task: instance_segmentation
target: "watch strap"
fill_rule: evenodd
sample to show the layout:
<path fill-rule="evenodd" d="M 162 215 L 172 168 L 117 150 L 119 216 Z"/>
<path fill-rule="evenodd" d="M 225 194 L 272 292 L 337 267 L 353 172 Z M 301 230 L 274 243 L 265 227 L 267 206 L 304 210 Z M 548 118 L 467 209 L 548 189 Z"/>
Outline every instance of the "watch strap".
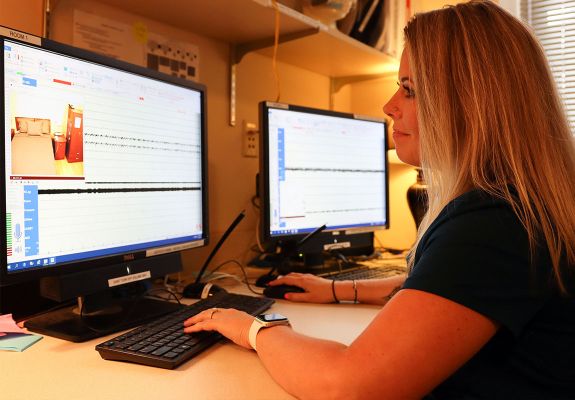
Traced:
<path fill-rule="evenodd" d="M 268 328 L 276 326 L 290 326 L 289 319 L 288 321 L 286 317 L 280 316 L 284 319 L 279 320 L 269 321 L 264 321 L 257 317 L 255 317 L 250 327 L 248 334 L 248 340 L 252 348 L 257 351 L 256 345 L 256 341 L 257 335 L 260 329 L 264 328 Z"/>
<path fill-rule="evenodd" d="M 249 330 L 248 339 L 250 345 L 253 349 L 257 351 L 256 344 L 256 338 L 259 331 L 263 326 L 263 324 L 256 318 L 254 318 Z"/>

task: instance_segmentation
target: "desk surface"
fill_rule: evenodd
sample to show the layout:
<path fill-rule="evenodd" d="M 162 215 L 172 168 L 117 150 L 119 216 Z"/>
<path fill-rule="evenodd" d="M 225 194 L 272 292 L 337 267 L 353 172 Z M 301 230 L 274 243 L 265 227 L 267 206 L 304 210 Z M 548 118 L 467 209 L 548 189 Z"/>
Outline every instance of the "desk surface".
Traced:
<path fill-rule="evenodd" d="M 106 337 L 82 343 L 74 343 L 46 336 L 24 352 L 0 352 L 1 397 L 8 400 L 97 399 L 147 400 L 198 399 L 293 399 L 275 383 L 260 362 L 255 352 L 237 346 L 230 342 L 222 341 L 174 370 L 168 370 L 127 363 L 103 360 L 94 349 L 97 344 L 104 341 Z M 357 304 L 330 304 L 326 305 L 290 303 L 284 300 L 277 300 L 270 311 L 279 312 L 289 317 L 296 331 L 316 337 L 330 339 L 348 344 L 368 325 L 381 307 Z M 236 286 L 230 290 L 246 293 L 242 286 Z"/>

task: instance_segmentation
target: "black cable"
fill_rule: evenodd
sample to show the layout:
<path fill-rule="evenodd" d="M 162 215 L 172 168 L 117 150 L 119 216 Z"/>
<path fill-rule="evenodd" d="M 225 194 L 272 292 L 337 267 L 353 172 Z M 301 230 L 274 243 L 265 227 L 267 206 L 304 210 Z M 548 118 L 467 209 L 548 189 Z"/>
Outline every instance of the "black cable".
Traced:
<path fill-rule="evenodd" d="M 235 263 L 239 266 L 241 270 L 245 280 L 245 283 L 250 291 L 255 294 L 259 295 L 263 295 L 263 291 L 259 292 L 255 291 L 250 284 L 248 279 L 247 274 L 243 265 L 236 261 Z"/>
<path fill-rule="evenodd" d="M 231 259 L 233 260 L 228 260 L 218 265 L 207 274 L 208 279 L 209 277 L 210 276 L 219 270 L 220 268 L 229 263 L 235 263 L 239 264 L 239 262 L 235 260 Z"/>
<path fill-rule="evenodd" d="M 142 296 L 146 296 L 163 300 L 167 300 L 170 298 L 169 297 L 173 297 L 179 305 L 182 305 L 181 300 L 180 302 L 181 296 L 179 299 L 176 293 L 169 289 L 165 288 L 153 288 L 155 289 L 150 289 Z M 151 292 L 155 292 L 158 291 L 163 291 L 168 292 L 169 296 L 168 299 L 167 299 L 163 297 L 154 295 L 150 295 Z"/>

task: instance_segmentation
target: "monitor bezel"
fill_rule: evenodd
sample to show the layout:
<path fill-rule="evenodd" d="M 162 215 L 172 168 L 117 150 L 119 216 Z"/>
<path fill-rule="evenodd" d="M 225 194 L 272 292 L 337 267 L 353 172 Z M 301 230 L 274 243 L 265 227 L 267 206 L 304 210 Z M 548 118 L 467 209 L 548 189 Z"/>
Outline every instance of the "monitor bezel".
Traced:
<path fill-rule="evenodd" d="M 362 253 L 361 249 L 353 250 L 356 245 L 362 248 L 367 248 L 364 234 L 370 234 L 371 240 L 375 231 L 389 229 L 389 171 L 388 148 L 388 124 L 386 119 L 331 110 L 322 109 L 299 105 L 266 101 L 262 101 L 259 108 L 260 122 L 260 139 L 258 193 L 260 200 L 260 237 L 263 243 L 268 246 L 277 246 L 278 242 L 289 240 L 294 241 L 299 241 L 316 228 L 310 228 L 297 233 L 278 234 L 272 235 L 270 228 L 270 216 L 269 155 L 270 142 L 268 110 L 276 109 L 357 120 L 363 120 L 382 123 L 384 127 L 384 145 L 385 185 L 386 191 L 384 200 L 387 206 L 385 212 L 385 224 L 333 229 L 327 228 L 307 244 L 302 246 L 302 252 L 315 248 L 319 246 L 337 248 L 338 239 L 345 237 L 347 241 L 352 241 L 350 248 L 340 248 L 344 254 L 347 250 L 348 254 Z"/>
<path fill-rule="evenodd" d="M 201 154 L 202 182 L 202 238 L 192 241 L 184 241 L 171 245 L 176 246 L 189 244 L 188 248 L 203 247 L 209 243 L 209 218 L 207 157 L 208 153 L 207 130 L 207 91 L 206 86 L 200 83 L 179 78 L 133 64 L 58 42 L 14 30 L 10 28 L 0 27 L 0 43 L 3 51 L 6 40 L 20 44 L 57 53 L 66 56 L 167 83 L 199 92 L 201 99 L 201 140 L 202 150 Z M 146 255 L 146 249 L 74 261 L 41 269 L 23 270 L 8 273 L 7 267 L 7 231 L 3 228 L 1 236 L 3 256 L 0 268 L 0 287 L 37 280 L 47 277 L 64 275 L 79 272 L 90 272 L 115 265 L 119 271 L 125 271 L 125 266 L 131 263 L 142 264 L 143 260 L 160 259 L 168 253 L 164 252 L 157 255 Z M 7 174 L 5 163 L 1 166 L 0 202 L 5 228 L 6 192 L 5 185 Z M 4 65 L 4 50 L 0 58 L 0 84 L 3 89 L 5 82 Z M 1 121 L 5 121 L 5 107 L 1 107 L 0 114 Z M 5 154 L 5 142 L 3 139 L 0 144 L 1 151 Z M 180 253 L 183 249 L 177 249 L 170 253 Z M 5 105 L 3 97 L 1 104 Z M 152 277 L 157 276 L 153 271 Z"/>

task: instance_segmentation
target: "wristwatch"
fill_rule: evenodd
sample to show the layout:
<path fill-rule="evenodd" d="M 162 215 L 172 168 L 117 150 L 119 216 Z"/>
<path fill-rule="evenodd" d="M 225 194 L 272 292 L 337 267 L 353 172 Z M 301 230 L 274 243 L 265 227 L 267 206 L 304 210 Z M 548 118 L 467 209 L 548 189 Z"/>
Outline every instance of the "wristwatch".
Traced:
<path fill-rule="evenodd" d="M 248 338 L 249 342 L 253 349 L 257 351 L 256 346 L 256 338 L 258 333 L 260 329 L 264 328 L 268 328 L 273 326 L 284 325 L 289 326 L 290 324 L 288 318 L 280 314 L 276 313 L 270 314 L 263 314 L 257 315 L 254 319 L 250 328 Z"/>

